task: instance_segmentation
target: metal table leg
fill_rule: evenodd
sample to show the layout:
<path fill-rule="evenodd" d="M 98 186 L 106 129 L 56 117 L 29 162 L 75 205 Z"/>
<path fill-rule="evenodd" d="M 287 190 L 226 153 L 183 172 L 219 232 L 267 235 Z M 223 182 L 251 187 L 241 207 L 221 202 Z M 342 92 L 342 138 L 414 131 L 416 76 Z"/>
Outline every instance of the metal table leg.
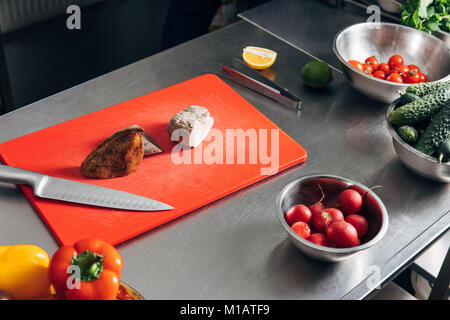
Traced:
<path fill-rule="evenodd" d="M 448 299 L 448 290 L 450 282 L 450 249 L 449 247 L 445 258 L 435 282 L 434 283 L 432 290 L 429 297 L 429 300 L 444 300 Z"/>

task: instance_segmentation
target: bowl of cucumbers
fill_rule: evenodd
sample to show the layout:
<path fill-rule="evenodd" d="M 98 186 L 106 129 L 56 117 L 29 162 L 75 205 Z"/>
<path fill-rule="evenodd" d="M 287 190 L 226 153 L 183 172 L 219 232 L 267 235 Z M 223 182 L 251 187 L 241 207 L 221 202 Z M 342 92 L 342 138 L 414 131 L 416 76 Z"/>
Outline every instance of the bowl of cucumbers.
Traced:
<path fill-rule="evenodd" d="M 389 105 L 386 115 L 386 121 L 388 129 L 393 139 L 394 148 L 401 161 L 412 170 L 423 177 L 442 182 L 450 183 L 450 81 L 444 82 L 434 82 L 414 84 L 408 87 L 405 93 Z"/>

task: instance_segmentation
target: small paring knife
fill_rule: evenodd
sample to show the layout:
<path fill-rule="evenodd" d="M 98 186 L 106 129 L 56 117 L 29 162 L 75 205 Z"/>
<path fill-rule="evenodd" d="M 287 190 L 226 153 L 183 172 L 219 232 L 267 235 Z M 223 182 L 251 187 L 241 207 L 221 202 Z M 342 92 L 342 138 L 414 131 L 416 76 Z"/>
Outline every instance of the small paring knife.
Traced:
<path fill-rule="evenodd" d="M 164 203 L 151 199 L 126 192 L 79 182 L 53 177 L 27 170 L 12 167 L 4 165 L 0 165 L 0 182 L 31 185 L 36 196 L 43 198 L 70 202 L 87 205 L 127 210 L 142 211 L 156 211 L 171 210 L 175 208 Z"/>
<path fill-rule="evenodd" d="M 292 94 L 285 89 L 277 85 L 256 71 L 245 65 L 246 64 L 237 58 L 233 58 L 232 62 L 235 69 L 224 65 L 220 65 L 220 69 L 223 76 L 238 83 L 263 95 L 276 101 L 285 106 L 298 111 L 301 107 L 301 99 Z"/>

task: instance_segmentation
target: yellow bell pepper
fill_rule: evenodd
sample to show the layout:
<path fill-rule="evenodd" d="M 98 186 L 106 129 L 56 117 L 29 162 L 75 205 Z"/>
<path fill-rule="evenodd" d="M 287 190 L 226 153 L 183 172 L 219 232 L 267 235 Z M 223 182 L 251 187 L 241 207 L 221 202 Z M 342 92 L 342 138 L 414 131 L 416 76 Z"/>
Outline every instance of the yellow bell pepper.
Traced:
<path fill-rule="evenodd" d="M 22 244 L 23 245 L 0 246 L 0 289 L 11 293 L 14 299 L 24 300 L 27 299 L 36 299 L 48 297 L 50 293 L 50 284 L 48 271 L 49 263 L 49 257 L 47 253 L 39 247 L 34 245 Z"/>

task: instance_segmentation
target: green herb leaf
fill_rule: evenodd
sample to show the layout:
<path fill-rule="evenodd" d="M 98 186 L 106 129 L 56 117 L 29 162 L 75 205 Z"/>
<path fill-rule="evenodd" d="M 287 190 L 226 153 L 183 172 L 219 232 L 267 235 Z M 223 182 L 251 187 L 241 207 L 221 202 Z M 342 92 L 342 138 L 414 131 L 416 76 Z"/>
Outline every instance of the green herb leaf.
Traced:
<path fill-rule="evenodd" d="M 415 10 L 411 17 L 413 22 L 413 24 L 415 27 L 419 27 L 420 23 L 420 19 L 419 15 L 418 10 Z"/>
<path fill-rule="evenodd" d="M 434 7 L 436 12 L 444 15 L 448 12 L 447 11 L 446 7 L 442 4 L 436 4 L 435 7 Z"/>
<path fill-rule="evenodd" d="M 427 18 L 430 18 L 436 14 L 436 10 L 434 6 L 429 6 L 427 9 Z"/>
<path fill-rule="evenodd" d="M 419 2 L 418 13 L 421 18 L 427 18 L 427 9 L 429 5 L 433 3 L 433 0 L 420 0 Z"/>
<path fill-rule="evenodd" d="M 442 19 L 441 24 L 441 28 L 445 31 L 450 32 L 450 19 L 448 18 L 444 18 L 446 19 Z"/>
<path fill-rule="evenodd" d="M 450 29 L 449 15 L 450 9 L 450 0 L 406 0 L 405 4 L 402 7 L 401 20 L 404 25 L 428 32 L 436 31 L 441 29 L 446 31 Z"/>
<path fill-rule="evenodd" d="M 431 31 L 436 31 L 440 30 L 438 23 L 430 20 L 429 20 L 425 22 L 424 25 L 425 28 Z"/>

